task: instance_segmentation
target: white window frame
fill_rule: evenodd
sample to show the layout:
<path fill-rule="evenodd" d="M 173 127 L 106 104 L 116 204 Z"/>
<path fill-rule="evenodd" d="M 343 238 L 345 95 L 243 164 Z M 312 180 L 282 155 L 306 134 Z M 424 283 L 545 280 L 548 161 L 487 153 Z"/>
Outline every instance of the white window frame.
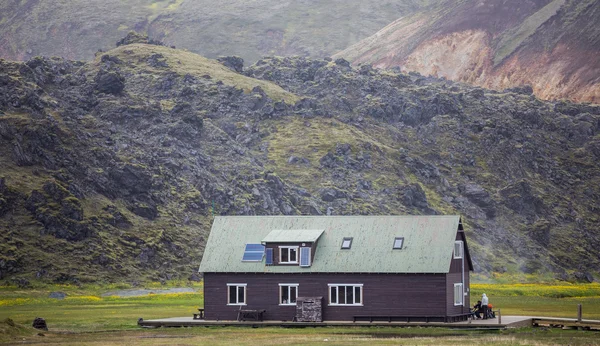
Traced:
<path fill-rule="evenodd" d="M 299 284 L 297 283 L 280 283 L 279 286 L 279 295 L 278 299 L 280 307 L 281 306 L 296 306 L 296 302 L 298 297 Z M 282 300 L 282 296 L 283 290 L 287 290 L 288 292 L 288 297 L 291 297 L 291 287 L 295 287 L 296 295 L 294 303 L 290 302 L 284 303 Z"/>
<path fill-rule="evenodd" d="M 455 283 L 454 286 L 454 306 L 460 306 L 464 305 L 464 299 L 463 288 L 463 284 L 461 283 Z M 457 301 L 457 298 L 461 299 L 459 300 L 461 301 Z M 457 291 L 457 289 L 460 289 L 460 291 Z"/>
<path fill-rule="evenodd" d="M 456 259 L 462 259 L 464 255 L 464 245 L 463 241 L 455 241 L 454 248 L 453 258 Z M 457 254 L 457 250 L 458 248 L 460 253 Z"/>
<path fill-rule="evenodd" d="M 299 262 L 299 246 L 279 246 L 279 263 L 282 264 L 298 264 Z M 290 261 L 290 250 L 294 248 L 296 255 L 296 260 L 294 261 Z M 283 260 L 282 262 L 283 255 L 282 257 L 283 251 L 287 251 L 287 255 L 288 261 L 284 262 Z"/>
<path fill-rule="evenodd" d="M 227 286 L 227 305 L 238 306 L 248 305 L 247 304 L 247 284 L 245 283 L 228 283 Z M 235 303 L 231 303 L 230 298 L 230 291 L 232 287 L 236 287 L 236 301 Z M 244 287 L 244 300 L 243 304 L 238 302 L 239 296 L 239 291 L 240 287 Z"/>
<path fill-rule="evenodd" d="M 345 284 L 328 284 L 328 298 L 329 306 L 363 306 L 364 304 L 363 284 L 349 284 L 343 283 Z M 353 293 L 353 297 L 354 301 L 351 303 L 340 303 L 339 300 L 340 295 L 339 294 L 339 288 L 340 286 L 352 287 Z M 336 287 L 336 302 L 332 302 L 332 297 L 331 292 L 333 287 Z M 356 302 L 356 294 L 355 294 L 357 287 L 360 292 L 360 302 Z"/>

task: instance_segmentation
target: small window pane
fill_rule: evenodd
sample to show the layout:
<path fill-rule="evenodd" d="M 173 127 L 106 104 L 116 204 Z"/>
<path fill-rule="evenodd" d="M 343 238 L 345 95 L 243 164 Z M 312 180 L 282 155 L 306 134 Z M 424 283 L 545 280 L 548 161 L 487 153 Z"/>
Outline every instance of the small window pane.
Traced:
<path fill-rule="evenodd" d="M 241 304 L 245 303 L 245 287 L 243 286 L 239 286 L 238 295 L 238 303 Z"/>
<path fill-rule="evenodd" d="M 281 304 L 286 304 L 289 302 L 289 298 L 288 291 L 289 286 L 281 286 Z"/>
<path fill-rule="evenodd" d="M 290 252 L 289 261 L 292 262 L 297 262 L 297 249 L 293 248 L 290 248 Z"/>
<path fill-rule="evenodd" d="M 338 303 L 337 294 L 337 288 L 336 286 L 332 286 L 330 291 L 331 298 L 331 302 L 332 304 L 336 304 Z"/>
<path fill-rule="evenodd" d="M 347 293 L 346 300 L 346 304 L 354 304 L 354 290 L 352 286 L 346 286 L 346 295 Z"/>
<path fill-rule="evenodd" d="M 236 304 L 237 302 L 236 295 L 237 297 L 237 286 L 229 286 L 229 304 Z"/>
<path fill-rule="evenodd" d="M 289 262 L 288 255 L 288 249 L 286 248 L 282 248 L 280 249 L 281 257 L 281 262 Z"/>
<path fill-rule="evenodd" d="M 296 303 L 297 295 L 297 287 L 295 286 L 290 286 L 290 303 Z"/>
<path fill-rule="evenodd" d="M 361 298 L 361 287 L 356 286 L 355 289 L 355 302 L 356 304 L 360 304 L 362 303 Z"/>

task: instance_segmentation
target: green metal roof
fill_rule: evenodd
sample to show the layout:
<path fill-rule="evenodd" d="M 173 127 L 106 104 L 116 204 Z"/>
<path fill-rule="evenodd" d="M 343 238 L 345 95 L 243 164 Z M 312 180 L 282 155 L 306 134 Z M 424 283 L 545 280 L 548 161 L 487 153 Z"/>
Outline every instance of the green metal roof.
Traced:
<path fill-rule="evenodd" d="M 317 230 L 300 230 L 296 229 L 288 230 L 283 230 L 280 229 L 276 230 L 272 230 L 261 242 L 267 243 L 272 242 L 276 243 L 285 242 L 315 242 L 321 235 L 324 231 L 323 229 Z"/>
<path fill-rule="evenodd" d="M 456 235 L 461 216 L 451 216 L 221 216 L 215 218 L 199 270 L 201 272 L 310 273 L 351 273 L 447 273 L 450 267 Z M 311 267 L 289 266 L 266 266 L 264 262 L 241 262 L 246 243 L 259 243 L 269 237 L 273 230 L 323 230 L 317 243 Z M 392 249 L 395 237 L 405 237 L 402 250 Z M 340 249 L 344 237 L 353 237 L 351 249 Z"/>

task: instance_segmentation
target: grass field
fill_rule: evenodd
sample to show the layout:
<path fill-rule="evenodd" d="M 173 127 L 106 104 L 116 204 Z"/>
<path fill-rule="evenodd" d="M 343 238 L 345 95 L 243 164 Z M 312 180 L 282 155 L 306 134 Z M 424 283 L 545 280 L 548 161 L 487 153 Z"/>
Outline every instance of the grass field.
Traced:
<path fill-rule="evenodd" d="M 352 327 L 344 328 L 256 328 L 222 327 L 139 329 L 136 324 L 138 318 L 148 319 L 191 315 L 199 307 L 203 306 L 202 284 L 189 285 L 196 291 L 190 293 L 156 294 L 134 297 L 101 296 L 102 292 L 113 291 L 119 287 L 97 287 L 47 286 L 24 290 L 13 287 L 0 287 L 0 344 L 25 343 L 29 344 L 94 345 L 132 344 L 139 345 L 234 345 L 238 344 L 285 345 L 317 344 L 340 345 L 361 344 L 367 342 L 375 344 L 448 345 L 550 345 L 558 344 L 585 345 L 600 344 L 598 332 L 533 328 L 502 331 L 463 331 L 434 328 Z M 473 284 L 471 293 L 473 301 L 485 291 L 496 308 L 502 308 L 503 315 L 526 315 L 568 317 L 576 317 L 577 304 L 584 304 L 584 318 L 600 319 L 600 284 L 570 285 Z M 51 331 L 38 335 L 38 331 L 30 327 L 32 320 L 37 316 L 45 318 Z M 67 294 L 67 298 L 60 300 L 48 298 L 48 294 L 53 291 L 60 291 Z M 146 288 L 162 288 L 152 285 Z"/>

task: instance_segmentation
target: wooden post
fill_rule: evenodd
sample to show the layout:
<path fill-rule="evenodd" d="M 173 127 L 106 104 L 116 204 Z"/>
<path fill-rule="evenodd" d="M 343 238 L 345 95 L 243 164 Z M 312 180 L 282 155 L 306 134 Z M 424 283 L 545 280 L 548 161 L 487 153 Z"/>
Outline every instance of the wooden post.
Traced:
<path fill-rule="evenodd" d="M 502 324 L 501 319 L 501 309 L 498 309 L 498 324 Z"/>
<path fill-rule="evenodd" d="M 582 320 L 582 304 L 578 304 L 578 314 L 577 321 L 580 323 Z"/>

